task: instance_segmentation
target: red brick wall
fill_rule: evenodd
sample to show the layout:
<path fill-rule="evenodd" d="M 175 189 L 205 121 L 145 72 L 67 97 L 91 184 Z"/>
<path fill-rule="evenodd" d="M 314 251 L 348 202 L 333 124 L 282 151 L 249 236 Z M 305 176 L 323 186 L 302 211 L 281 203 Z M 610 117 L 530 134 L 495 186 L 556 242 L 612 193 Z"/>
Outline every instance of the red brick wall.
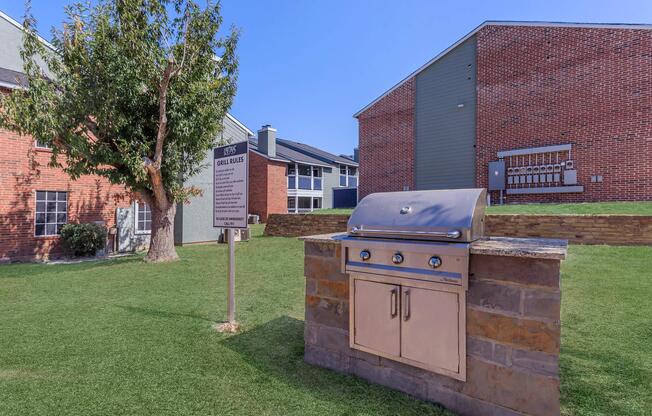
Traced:
<path fill-rule="evenodd" d="M 17 261 L 59 257 L 64 253 L 58 236 L 34 237 L 35 205 L 35 190 L 68 191 L 68 222 L 81 222 L 104 221 L 109 228 L 115 225 L 115 209 L 119 206 L 128 206 L 130 202 L 123 187 L 110 185 L 106 179 L 95 176 L 85 176 L 73 182 L 61 169 L 47 167 L 51 155 L 50 151 L 36 149 L 32 138 L 19 135 L 0 129 L 0 184 L 0 261 Z"/>
<path fill-rule="evenodd" d="M 358 117 L 359 125 L 359 150 L 360 154 L 359 183 L 359 199 L 373 192 L 402 191 L 405 187 L 414 188 L 414 106 L 415 82 L 412 78 L 368 109 Z"/>
<path fill-rule="evenodd" d="M 249 181 L 249 213 L 259 215 L 262 222 L 266 222 L 269 214 L 280 213 L 287 214 L 287 179 L 286 174 L 287 164 L 282 162 L 272 161 L 254 152 L 250 152 Z"/>
<path fill-rule="evenodd" d="M 252 214 L 261 216 L 262 221 L 263 213 L 266 217 L 267 195 L 267 159 L 251 151 L 249 153 L 249 182 L 248 195 L 249 199 L 248 203 L 249 207 L 249 213 Z"/>
<path fill-rule="evenodd" d="M 652 30 L 516 26 L 487 26 L 477 33 L 477 151 L 476 182 L 479 187 L 487 187 L 487 163 L 497 158 L 496 151 L 570 143 L 578 171 L 578 182 L 586 188 L 584 193 L 509 196 L 508 202 L 561 202 L 652 199 Z M 414 186 L 414 79 L 410 79 L 359 116 L 360 176 L 360 197 L 373 192 L 402 190 L 405 185 Z M 603 183 L 591 183 L 591 175 L 602 175 Z"/>
<path fill-rule="evenodd" d="M 265 218 L 265 222 L 270 214 L 285 214 L 288 212 L 287 197 L 288 192 L 287 183 L 287 164 L 280 162 L 272 162 L 270 161 L 268 165 L 268 179 L 267 198 L 268 202 L 267 207 L 267 215 Z"/>
<path fill-rule="evenodd" d="M 487 163 L 495 158 L 498 150 L 570 143 L 578 171 L 578 182 L 586 188 L 584 193 L 529 196 L 508 196 L 510 202 L 533 201 L 561 201 L 650 200 L 652 194 L 652 30 L 601 29 L 557 27 L 489 26 L 477 33 L 477 115 L 477 181 L 479 186 L 487 187 Z M 603 175 L 603 183 L 591 183 L 591 175 Z"/>

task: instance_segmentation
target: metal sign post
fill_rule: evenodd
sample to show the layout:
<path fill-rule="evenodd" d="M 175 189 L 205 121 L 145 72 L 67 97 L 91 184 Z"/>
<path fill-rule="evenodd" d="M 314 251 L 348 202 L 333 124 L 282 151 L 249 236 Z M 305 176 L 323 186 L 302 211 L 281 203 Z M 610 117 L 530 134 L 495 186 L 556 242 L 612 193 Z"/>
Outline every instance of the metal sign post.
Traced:
<path fill-rule="evenodd" d="M 226 229 L 228 236 L 228 250 L 229 254 L 228 271 L 228 294 L 227 317 L 229 323 L 235 323 L 235 233 L 233 229 Z"/>
<path fill-rule="evenodd" d="M 247 229 L 248 209 L 248 142 L 241 142 L 236 144 L 219 147 L 214 149 L 214 204 L 213 227 L 224 228 L 228 242 L 228 287 L 227 322 L 214 325 L 219 332 L 236 332 L 239 326 L 235 317 L 235 229 Z"/>

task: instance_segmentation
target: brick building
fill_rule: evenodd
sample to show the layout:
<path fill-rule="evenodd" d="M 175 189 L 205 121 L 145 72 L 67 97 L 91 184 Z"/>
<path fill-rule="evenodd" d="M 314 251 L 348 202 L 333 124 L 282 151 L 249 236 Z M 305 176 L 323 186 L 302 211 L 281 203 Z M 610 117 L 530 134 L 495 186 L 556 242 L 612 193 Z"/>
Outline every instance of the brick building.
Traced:
<path fill-rule="evenodd" d="M 502 189 L 507 202 L 559 202 L 625 200 L 652 200 L 652 25 L 485 22 L 355 114 L 359 122 L 360 173 L 360 198 L 372 192 L 414 189 L 439 189 L 489 186 L 489 163 L 494 161 L 492 175 L 498 173 L 491 189 Z M 500 190 L 491 191 L 494 202 L 499 196 Z"/>
<path fill-rule="evenodd" d="M 266 124 L 258 132 L 257 137 L 249 140 L 250 149 L 249 184 L 249 212 L 260 217 L 261 221 L 266 222 L 269 214 L 303 213 L 325 208 L 354 207 L 357 200 L 357 167 L 356 156 L 338 156 L 306 144 L 276 137 L 277 130 Z"/>
<path fill-rule="evenodd" d="M 107 241 L 107 251 L 127 252 L 147 247 L 151 230 L 151 213 L 147 205 L 134 199 L 123 186 L 111 185 L 104 177 L 86 175 L 74 181 L 61 169 L 48 166 L 51 156 L 51 150 L 36 138 L 21 136 L 9 131 L 0 129 L 0 198 L 0 262 L 56 258 L 65 255 L 59 236 L 60 227 L 70 222 L 97 222 L 112 230 Z M 192 199 L 190 204 L 179 204 L 175 218 L 175 243 L 179 245 L 218 240 L 222 230 L 212 227 L 213 182 L 212 149 L 207 151 L 204 168 L 194 176 L 186 180 L 185 184 L 203 190 L 203 194 Z M 23 64 L 20 54 L 22 43 L 22 25 L 0 11 L 0 93 L 8 93 L 24 86 Z M 228 113 L 219 139 L 223 142 L 232 142 L 246 141 L 253 133 Z M 43 45 L 52 50 L 52 46 L 42 38 Z"/>
<path fill-rule="evenodd" d="M 121 186 L 111 185 L 106 179 L 95 176 L 85 176 L 73 182 L 61 169 L 48 166 L 51 156 L 51 150 L 34 138 L 22 136 L 5 130 L 0 130 L 0 184 L 0 262 L 6 261 L 27 260 L 55 257 L 63 253 L 58 234 L 61 227 L 68 222 L 99 222 L 111 227 L 115 225 L 115 209 L 121 206 L 129 206 L 131 202 Z M 0 39 L 2 43 L 0 50 L 0 93 L 5 94 L 21 86 L 24 81 L 22 73 L 22 61 L 19 53 L 22 42 L 22 26 L 5 14 L 0 13 Z M 41 40 L 47 47 L 52 48 L 46 41 Z"/>

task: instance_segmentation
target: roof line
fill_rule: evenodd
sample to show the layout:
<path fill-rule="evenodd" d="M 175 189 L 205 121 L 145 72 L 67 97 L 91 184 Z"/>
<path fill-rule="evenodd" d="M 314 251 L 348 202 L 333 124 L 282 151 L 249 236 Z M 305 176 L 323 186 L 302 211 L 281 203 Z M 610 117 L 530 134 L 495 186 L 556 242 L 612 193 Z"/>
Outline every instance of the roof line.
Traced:
<path fill-rule="evenodd" d="M 350 166 L 358 166 L 358 163 L 352 160 L 347 160 L 346 162 L 342 162 L 335 159 L 340 156 L 334 154 L 306 143 L 296 142 L 297 141 L 281 138 L 277 138 L 277 143 L 279 140 L 286 143 L 281 143 L 282 145 L 298 152 L 303 153 L 310 152 L 309 150 L 303 149 L 296 145 L 301 145 L 311 147 L 315 149 L 328 154 L 334 157 L 332 163 L 325 161 L 323 162 L 331 166 L 337 163 L 337 165 L 344 164 Z M 325 158 L 324 156 L 308 156 L 316 159 Z"/>
<path fill-rule="evenodd" d="M 24 31 L 24 29 L 23 25 L 5 13 L 0 10 L 0 18 L 2 18 L 14 26 L 22 31 Z M 53 51 L 56 51 L 55 47 L 49 42 L 42 37 L 37 33 L 36 34 L 38 39 L 47 47 Z"/>
<path fill-rule="evenodd" d="M 244 130 L 251 136 L 252 136 L 256 135 L 241 122 L 229 113 L 227 111 L 226 115 L 229 119 L 235 123 Z"/>
<path fill-rule="evenodd" d="M 254 152 L 261 156 L 271 160 L 287 163 L 295 163 L 316 166 L 331 168 L 334 166 L 325 162 L 319 163 L 311 162 L 313 161 L 302 160 L 285 156 L 279 156 L 278 151 L 277 152 L 277 156 L 272 157 L 263 153 L 259 149 L 254 149 L 250 147 L 249 150 Z M 289 149 L 297 151 L 291 148 Z M 309 158 L 310 156 L 305 155 Z"/>
<path fill-rule="evenodd" d="M 398 88 L 410 79 L 440 59 L 451 51 L 474 35 L 479 31 L 486 26 L 526 26 L 549 27 L 574 27 L 597 28 L 628 29 L 635 29 L 652 30 L 652 24 L 637 24 L 615 23 L 588 23 L 566 22 L 519 21 L 485 21 L 423 65 L 400 81 L 354 114 L 353 117 L 358 118 L 364 112 L 372 106 Z"/>
<path fill-rule="evenodd" d="M 249 151 L 256 153 L 256 154 L 269 160 L 285 163 L 289 163 L 293 161 L 285 159 L 275 157 L 271 157 L 257 150 L 250 147 L 249 146 Z"/>

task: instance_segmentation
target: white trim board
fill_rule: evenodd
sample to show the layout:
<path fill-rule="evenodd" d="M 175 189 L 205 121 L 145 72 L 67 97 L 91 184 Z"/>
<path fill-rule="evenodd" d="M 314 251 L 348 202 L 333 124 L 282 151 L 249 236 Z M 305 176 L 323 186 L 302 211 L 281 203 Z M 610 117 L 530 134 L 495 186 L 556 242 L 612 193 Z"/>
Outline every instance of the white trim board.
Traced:
<path fill-rule="evenodd" d="M 460 39 L 403 79 L 354 114 L 353 117 L 357 118 L 364 112 L 383 98 L 401 86 L 408 80 L 415 76 L 440 59 L 468 39 L 476 34 L 478 31 L 487 26 L 523 26 L 546 27 L 565 27 L 588 28 L 611 29 L 629 29 L 652 30 L 652 24 L 632 24 L 610 23 L 586 23 L 564 22 L 544 22 L 532 21 L 528 22 L 518 21 L 485 21 L 470 32 Z"/>
<path fill-rule="evenodd" d="M 513 149 L 515 150 L 501 151 L 497 152 L 497 157 L 501 158 L 513 156 L 525 155 L 556 152 L 567 151 L 571 151 L 571 144 L 565 144 L 563 145 L 557 145 L 531 148 Z"/>
<path fill-rule="evenodd" d="M 517 188 L 507 189 L 506 192 L 508 195 L 515 194 L 541 194 L 564 193 L 579 193 L 584 191 L 584 187 L 580 185 L 575 186 L 565 186 L 553 187 L 521 188 Z"/>
<path fill-rule="evenodd" d="M 247 133 L 251 136 L 252 136 L 256 135 L 242 123 L 229 113 L 226 113 L 226 117 L 228 118 L 241 128 Z"/>

